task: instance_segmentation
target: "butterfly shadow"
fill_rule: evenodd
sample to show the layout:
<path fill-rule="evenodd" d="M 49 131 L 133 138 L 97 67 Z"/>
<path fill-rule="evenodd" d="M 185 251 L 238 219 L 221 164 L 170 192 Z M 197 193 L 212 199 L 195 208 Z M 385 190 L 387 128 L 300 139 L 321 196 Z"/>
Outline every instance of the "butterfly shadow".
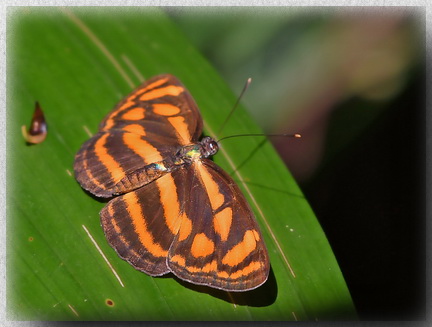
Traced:
<path fill-rule="evenodd" d="M 115 197 L 116 196 L 107 197 L 103 197 L 97 196 L 90 192 L 82 188 L 81 187 L 82 192 L 83 192 L 93 199 L 100 203 L 107 203 Z"/>
<path fill-rule="evenodd" d="M 278 290 L 277 289 L 277 283 L 272 269 L 270 269 L 269 277 L 265 283 L 257 288 L 249 291 L 239 292 L 229 292 L 209 287 L 208 286 L 192 284 L 182 280 L 173 275 L 172 276 L 178 283 L 187 288 L 197 292 L 204 293 L 232 304 L 249 306 L 254 307 L 265 307 L 274 303 L 277 297 Z"/>
<path fill-rule="evenodd" d="M 260 142 L 255 147 L 246 158 L 243 159 L 241 163 L 236 166 L 229 174 L 233 179 L 235 181 L 238 183 L 242 183 L 253 186 L 266 189 L 270 191 L 278 192 L 279 193 L 284 193 L 292 196 L 294 197 L 303 198 L 305 197 L 301 194 L 290 192 L 286 190 L 269 186 L 267 185 L 256 183 L 250 181 L 242 180 L 235 178 L 235 173 L 241 170 L 243 166 L 244 166 L 251 160 L 253 160 L 253 158 L 258 151 L 264 146 L 267 141 L 268 143 L 268 139 L 265 139 Z"/>
<path fill-rule="evenodd" d="M 238 171 L 254 157 L 257 152 L 261 149 L 268 140 L 267 139 L 263 139 L 265 140 L 260 141 L 249 154 L 246 158 L 243 159 L 241 163 L 236 166 L 234 170 L 229 173 L 230 176 L 232 176 Z"/>
<path fill-rule="evenodd" d="M 233 178 L 233 180 L 237 182 L 238 183 L 247 184 L 245 185 L 253 186 L 257 187 L 261 189 L 266 189 L 266 190 L 278 193 L 282 193 L 290 196 L 296 198 L 305 199 L 305 195 L 297 193 L 288 191 L 284 189 L 280 188 L 273 187 L 259 183 L 255 183 L 250 181 L 242 180 Z"/>

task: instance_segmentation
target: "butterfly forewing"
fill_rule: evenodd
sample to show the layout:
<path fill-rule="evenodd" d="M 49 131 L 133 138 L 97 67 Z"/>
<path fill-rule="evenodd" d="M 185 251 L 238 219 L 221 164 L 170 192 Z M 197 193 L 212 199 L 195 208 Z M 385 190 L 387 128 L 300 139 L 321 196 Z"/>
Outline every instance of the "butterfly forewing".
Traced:
<path fill-rule="evenodd" d="M 195 102 L 190 94 L 179 80 L 173 76 L 168 74 L 155 77 L 145 82 L 138 88 L 117 105 L 113 111 L 107 115 L 100 125 L 100 131 L 110 131 L 114 129 L 123 129 L 127 126 L 133 125 L 142 126 L 145 133 L 151 133 L 158 136 L 164 136 L 176 139 L 178 144 L 187 144 L 192 141 L 197 141 L 202 132 L 202 120 L 199 111 Z"/>
<path fill-rule="evenodd" d="M 108 114 L 100 125 L 99 132 L 82 146 L 76 156 L 74 166 L 75 176 L 84 189 L 98 196 L 107 197 L 120 193 L 116 185 L 129 175 L 151 163 L 156 163 L 170 156 L 182 145 L 197 141 L 202 132 L 202 120 L 197 107 L 192 97 L 182 84 L 173 75 L 161 75 L 145 82 L 128 96 Z M 148 182 L 160 176 L 154 176 L 154 178 L 149 178 Z"/>
<path fill-rule="evenodd" d="M 109 243 L 121 257 L 137 269 L 153 276 L 157 276 L 172 272 L 181 279 L 194 283 L 229 291 L 243 291 L 255 288 L 266 281 L 270 268 L 267 251 L 253 214 L 241 192 L 230 176 L 206 157 L 208 153 L 201 152 L 204 146 L 197 141 L 202 132 L 202 119 L 193 98 L 181 83 L 173 75 L 161 75 L 148 80 L 123 100 L 105 118 L 100 125 L 98 133 L 84 143 L 75 158 L 74 168 L 76 178 L 83 188 L 98 196 L 105 197 L 118 196 L 109 201 L 100 213 L 102 226 Z"/>
<path fill-rule="evenodd" d="M 151 174 L 146 182 L 140 185 L 138 184 L 131 188 L 121 189 L 122 180 L 127 180 L 128 176 L 133 176 L 134 172 L 141 171 L 147 166 L 156 163 L 161 162 L 178 149 L 178 145 L 175 140 L 156 137 L 152 138 L 134 133 L 124 132 L 120 130 L 112 130 L 114 131 L 100 132 L 84 144 L 76 156 L 74 167 L 76 177 L 83 188 L 98 196 L 106 197 L 132 190 L 153 180 L 160 176 Z M 144 182 L 146 176 L 140 176 Z M 158 172 L 162 175 L 165 172 L 161 170 Z"/>

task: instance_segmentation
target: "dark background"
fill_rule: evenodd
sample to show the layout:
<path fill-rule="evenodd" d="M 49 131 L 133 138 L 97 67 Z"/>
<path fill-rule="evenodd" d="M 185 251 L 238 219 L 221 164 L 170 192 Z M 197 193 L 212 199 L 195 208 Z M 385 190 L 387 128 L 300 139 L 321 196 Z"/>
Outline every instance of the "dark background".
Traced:
<path fill-rule="evenodd" d="M 367 129 L 360 138 L 336 157 L 332 163 L 322 168 L 310 182 L 301 185 L 329 240 L 344 276 L 361 319 L 368 320 L 402 320 L 425 319 L 425 241 L 426 237 L 425 222 L 425 102 L 425 91 L 424 76 L 420 73 L 409 87 L 391 102 L 390 108 Z"/>

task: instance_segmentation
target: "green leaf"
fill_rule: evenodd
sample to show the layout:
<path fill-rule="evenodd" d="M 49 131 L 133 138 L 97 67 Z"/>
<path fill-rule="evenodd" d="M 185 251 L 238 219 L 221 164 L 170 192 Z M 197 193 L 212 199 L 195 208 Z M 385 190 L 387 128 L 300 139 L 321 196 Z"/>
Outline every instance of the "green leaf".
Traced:
<path fill-rule="evenodd" d="M 270 253 L 272 269 L 269 281 L 254 291 L 239 293 L 228 293 L 186 283 L 171 276 L 154 278 L 137 271 L 118 257 L 106 241 L 99 220 L 99 212 L 105 203 L 86 194 L 74 179 L 72 166 L 75 153 L 89 136 L 86 131 L 95 132 L 100 121 L 117 103 L 145 78 L 162 73 L 170 73 L 179 77 L 192 93 L 202 111 L 207 135 L 216 132 L 237 98 L 214 70 L 160 10 L 155 8 L 50 8 L 28 7 L 8 10 L 8 28 L 7 161 L 8 301 L 9 319 L 40 320 L 298 320 L 355 319 L 355 313 L 349 293 L 330 247 L 306 200 L 272 147 L 261 138 L 226 139 L 214 160 L 238 181 L 255 213 Z M 48 122 L 48 137 L 42 144 L 28 146 L 21 135 L 21 125 L 29 125 L 35 101 L 39 101 Z M 258 132 L 258 128 L 243 108 L 239 108 L 224 129 L 223 135 Z"/>

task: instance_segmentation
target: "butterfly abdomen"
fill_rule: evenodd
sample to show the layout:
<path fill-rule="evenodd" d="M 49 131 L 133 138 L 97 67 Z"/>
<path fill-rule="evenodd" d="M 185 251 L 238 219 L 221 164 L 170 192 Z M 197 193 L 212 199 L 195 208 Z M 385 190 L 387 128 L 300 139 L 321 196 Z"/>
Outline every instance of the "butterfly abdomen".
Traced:
<path fill-rule="evenodd" d="M 115 195 L 127 193 L 145 185 L 155 180 L 168 173 L 170 173 L 182 166 L 190 164 L 195 161 L 200 160 L 216 153 L 218 149 L 217 143 L 209 137 L 206 137 L 200 142 L 184 146 L 182 146 L 174 156 L 166 158 L 167 159 L 154 163 L 152 163 L 141 168 L 126 174 L 113 188 L 113 194 Z"/>
<path fill-rule="evenodd" d="M 169 158 L 168 160 L 164 160 L 156 163 L 152 163 L 129 173 L 116 184 L 113 190 L 115 195 L 126 193 L 132 191 L 149 183 L 159 178 L 164 175 L 173 171 L 179 167 Z"/>

